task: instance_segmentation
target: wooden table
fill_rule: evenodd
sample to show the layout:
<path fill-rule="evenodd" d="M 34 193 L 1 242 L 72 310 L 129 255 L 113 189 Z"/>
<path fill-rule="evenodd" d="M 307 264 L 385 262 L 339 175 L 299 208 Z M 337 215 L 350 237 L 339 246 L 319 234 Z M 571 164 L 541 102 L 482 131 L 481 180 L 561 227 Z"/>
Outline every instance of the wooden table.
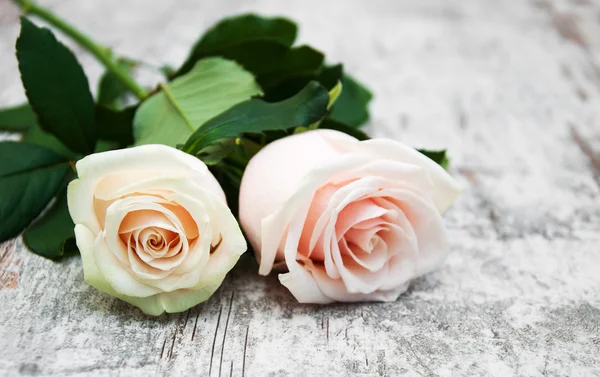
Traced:
<path fill-rule="evenodd" d="M 252 1 L 230 0 L 217 2 L 128 0 L 80 1 L 39 0 L 118 52 L 156 64 L 181 62 L 196 36 L 223 15 L 249 10 L 291 16 L 301 24 L 300 39 L 323 50 L 373 89 L 371 134 L 405 141 L 415 146 L 448 147 L 452 160 L 451 173 L 465 186 L 465 193 L 445 216 L 453 251 L 442 269 L 417 280 L 397 302 L 380 304 L 299 305 L 274 277 L 258 277 L 257 267 L 250 254 L 241 261 L 211 300 L 185 312 L 153 318 L 84 284 L 80 258 L 53 263 L 27 251 L 19 238 L 0 245 L 0 375 L 47 376 L 351 376 L 600 376 L 600 4 L 589 0 L 550 1 L 488 0 Z M 7 0 L 0 4 L 0 106 L 20 103 L 24 97 L 13 52 L 18 29 L 18 11 Z M 94 85 L 103 69 L 78 47 L 74 47 Z M 157 77 L 143 73 L 141 79 L 153 84 Z"/>

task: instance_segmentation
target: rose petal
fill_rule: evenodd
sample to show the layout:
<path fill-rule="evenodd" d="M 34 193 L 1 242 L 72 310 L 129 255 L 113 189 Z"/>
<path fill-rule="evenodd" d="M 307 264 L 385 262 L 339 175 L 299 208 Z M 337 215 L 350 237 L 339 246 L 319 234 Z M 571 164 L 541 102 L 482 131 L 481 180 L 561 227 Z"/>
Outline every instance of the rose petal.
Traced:
<path fill-rule="evenodd" d="M 388 210 L 379 206 L 372 199 L 367 199 L 359 201 L 351 203 L 340 212 L 336 225 L 336 232 L 339 237 L 343 236 L 348 230 L 357 224 L 372 219 L 377 218 L 389 212 Z"/>
<path fill-rule="evenodd" d="M 247 249 L 247 244 L 238 223 L 225 202 L 214 196 L 206 195 L 202 200 L 211 220 L 211 228 L 215 236 L 210 243 L 214 246 L 219 246 L 212 253 L 204 269 L 200 280 L 193 289 L 204 289 L 204 287 L 218 287 L 226 275 L 233 267 L 237 262 L 240 257 Z"/>
<path fill-rule="evenodd" d="M 319 291 L 332 302 L 334 301 L 349 302 L 366 302 L 381 301 L 386 302 L 395 301 L 400 295 L 406 291 L 409 285 L 408 283 L 402 284 L 391 289 L 381 289 L 368 294 L 358 293 L 352 293 L 348 291 L 343 279 L 332 279 L 324 272 L 322 267 L 306 264 L 309 270 L 311 275 L 318 286 Z M 309 299 L 306 303 L 321 303 Z"/>
<path fill-rule="evenodd" d="M 429 194 L 440 213 L 445 212 L 461 193 L 462 189 L 458 183 L 438 164 L 418 151 L 399 142 L 388 139 L 373 139 L 360 142 L 353 141 L 342 138 L 337 138 L 333 133 L 323 135 L 325 138 L 331 140 L 335 146 L 348 153 L 367 153 L 387 160 L 398 161 L 418 166 L 426 170 L 433 184 L 434 189 Z M 420 192 L 424 192 L 423 188 L 418 186 L 412 186 L 416 182 L 406 181 L 410 183 L 412 188 Z"/>
<path fill-rule="evenodd" d="M 386 242 L 382 240 L 380 242 L 374 251 L 370 253 L 360 252 L 354 252 L 348 245 L 345 239 L 338 241 L 338 246 L 342 254 L 350 256 L 356 264 L 360 265 L 363 268 L 373 273 L 380 270 L 385 265 L 388 260 L 388 251 Z"/>
<path fill-rule="evenodd" d="M 178 230 L 162 211 L 147 209 L 140 209 L 132 211 L 126 213 L 120 224 L 119 233 L 128 233 L 137 230 L 139 230 L 150 227 L 154 227 L 166 229 L 172 232 L 178 232 Z"/>
<path fill-rule="evenodd" d="M 418 268 L 416 272 L 416 276 L 420 276 L 437 268 L 442 264 L 448 255 L 449 249 L 447 241 L 445 228 L 441 217 L 434 204 L 429 200 L 412 191 L 403 189 L 388 189 L 380 191 L 376 194 L 386 198 L 388 200 L 393 200 L 402 210 L 408 220 L 410 227 L 414 232 L 418 246 Z"/>
<path fill-rule="evenodd" d="M 113 252 L 110 251 L 102 233 L 101 232 L 95 240 L 94 257 L 95 261 L 98 268 L 104 277 L 110 284 L 114 290 L 124 295 L 140 297 L 147 297 L 159 293 L 161 290 L 140 282 L 127 271 L 119 261 Z"/>

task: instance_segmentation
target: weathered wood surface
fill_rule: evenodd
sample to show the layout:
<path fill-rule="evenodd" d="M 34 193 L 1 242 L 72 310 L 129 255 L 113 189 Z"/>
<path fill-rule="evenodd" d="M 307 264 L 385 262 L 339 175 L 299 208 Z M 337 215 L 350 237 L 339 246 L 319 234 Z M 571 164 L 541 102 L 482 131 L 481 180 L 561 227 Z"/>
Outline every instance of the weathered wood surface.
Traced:
<path fill-rule="evenodd" d="M 301 24 L 301 39 L 327 52 L 373 89 L 371 133 L 409 142 L 416 146 L 449 147 L 453 173 L 466 188 L 463 196 L 446 215 L 453 251 L 443 269 L 418 280 L 396 303 L 319 306 L 298 305 L 274 277 L 257 277 L 255 263 L 248 257 L 234 270 L 212 300 L 180 314 L 152 318 L 85 285 L 78 258 L 57 264 L 28 253 L 19 239 L 0 246 L 0 375 L 49 376 L 138 376 L 161 375 L 236 376 L 600 376 L 600 4 L 589 1 L 499 1 L 495 0 L 411 1 L 240 1 L 65 1 L 40 1 L 118 51 L 156 64 L 180 62 L 198 32 L 225 14 L 250 10 L 293 17 Z M 18 103 L 24 98 L 12 50 L 18 30 L 17 11 L 5 0 L 0 5 L 0 106 Z M 89 57 L 76 49 L 95 85 L 102 68 Z"/>

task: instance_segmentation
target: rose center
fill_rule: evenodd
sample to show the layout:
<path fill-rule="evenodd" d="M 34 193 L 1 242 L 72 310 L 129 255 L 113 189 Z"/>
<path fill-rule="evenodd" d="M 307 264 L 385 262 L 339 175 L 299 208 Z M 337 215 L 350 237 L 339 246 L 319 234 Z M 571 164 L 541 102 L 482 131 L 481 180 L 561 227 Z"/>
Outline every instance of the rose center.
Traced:
<path fill-rule="evenodd" d="M 186 256 L 192 243 L 199 237 L 196 224 L 187 211 L 178 205 L 170 203 L 160 203 L 160 208 L 155 204 L 147 205 L 155 208 L 142 209 L 127 213 L 121 222 L 119 230 L 119 236 L 127 251 L 129 261 L 134 271 L 146 274 L 150 272 L 167 271 L 176 268 Z"/>

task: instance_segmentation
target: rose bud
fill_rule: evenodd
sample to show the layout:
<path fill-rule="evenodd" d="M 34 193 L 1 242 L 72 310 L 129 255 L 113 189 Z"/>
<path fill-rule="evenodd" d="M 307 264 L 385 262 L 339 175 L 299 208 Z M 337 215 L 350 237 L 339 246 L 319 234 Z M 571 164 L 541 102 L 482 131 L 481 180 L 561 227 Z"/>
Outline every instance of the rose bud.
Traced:
<path fill-rule="evenodd" d="M 100 290 L 135 305 L 147 314 L 158 315 L 164 312 L 180 312 L 208 299 L 220 285 L 227 274 L 247 248 L 245 240 L 237 223 L 226 203 L 223 191 L 204 163 L 192 156 L 173 148 L 161 145 L 146 145 L 138 147 L 89 155 L 76 163 L 78 178 L 70 183 L 68 189 L 68 208 L 75 225 L 76 242 L 82 257 L 85 281 Z"/>
<path fill-rule="evenodd" d="M 386 139 L 375 139 L 361 142 L 341 132 L 329 130 L 315 130 L 287 137 L 269 144 L 250 160 L 243 177 L 240 192 L 240 221 L 260 263 L 259 274 L 268 275 L 274 266 L 288 270 L 278 277 L 300 303 L 329 303 L 335 301 L 394 301 L 406 290 L 411 280 L 435 269 L 443 263 L 449 249 L 441 216 L 461 192 L 459 185 L 444 169 L 424 155 L 401 143 Z"/>

